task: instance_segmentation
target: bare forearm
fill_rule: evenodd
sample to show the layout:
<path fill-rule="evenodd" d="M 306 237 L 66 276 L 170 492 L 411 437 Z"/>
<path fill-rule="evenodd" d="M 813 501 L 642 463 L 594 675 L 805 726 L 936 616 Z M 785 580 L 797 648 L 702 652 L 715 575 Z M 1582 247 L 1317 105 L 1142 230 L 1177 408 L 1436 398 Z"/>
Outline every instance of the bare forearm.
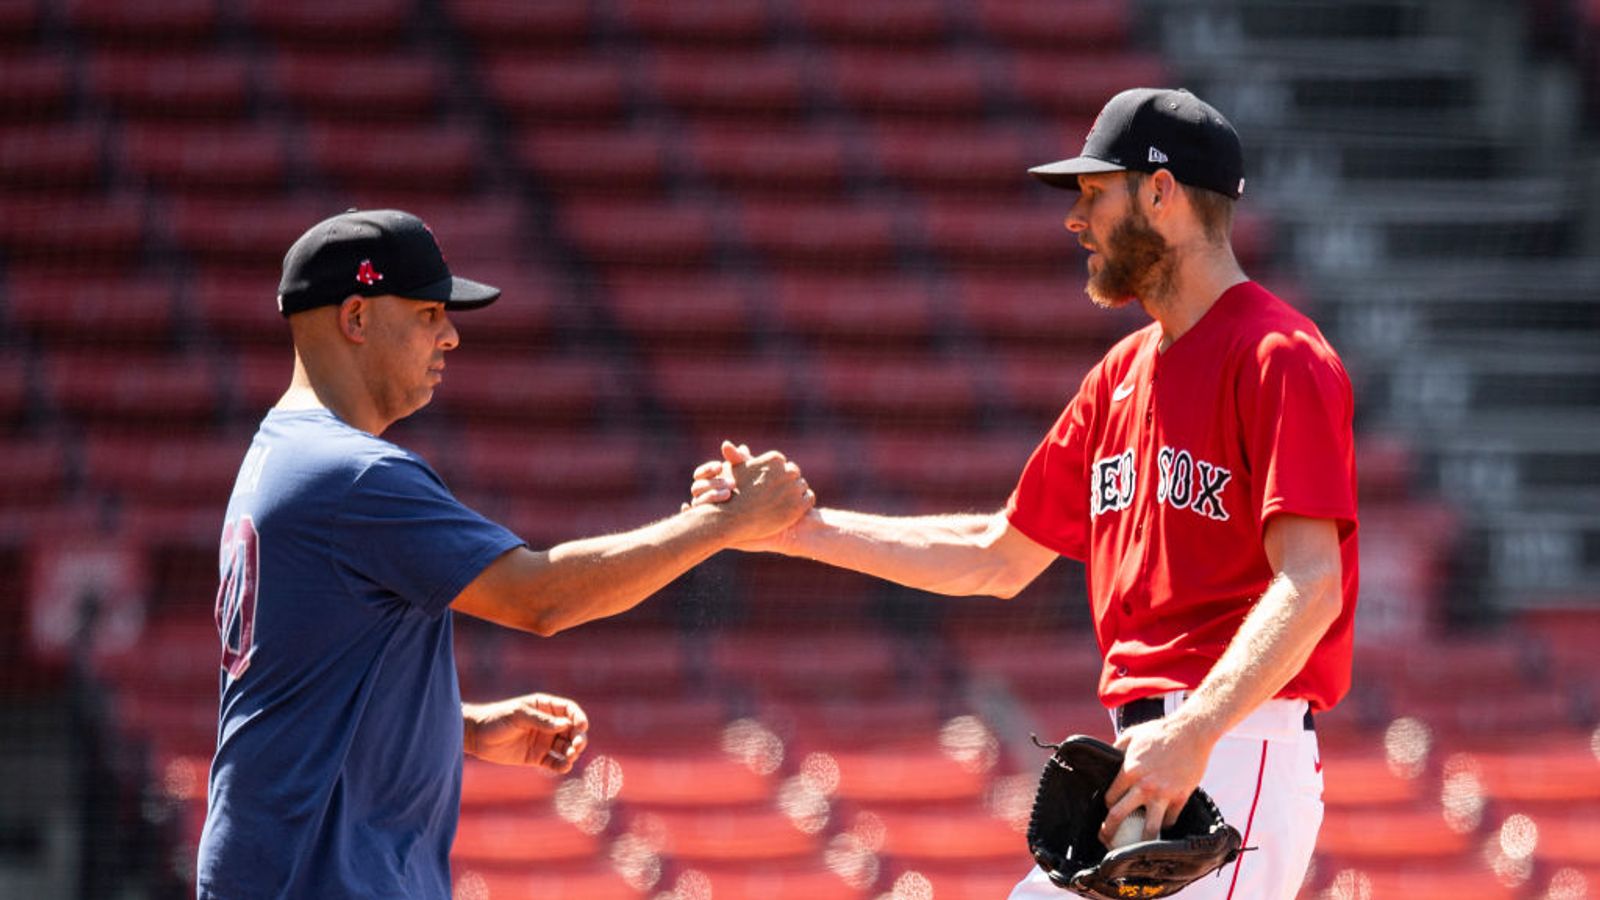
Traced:
<path fill-rule="evenodd" d="M 993 552 L 1007 529 L 1003 516 L 973 514 L 911 517 L 893 517 L 822 508 L 793 530 L 779 551 L 868 574 L 914 588 L 949 595 L 1012 596 L 1038 572 L 1030 572 L 1021 578 L 1005 554 Z"/>
<path fill-rule="evenodd" d="M 1321 638 L 1340 612 L 1339 576 L 1336 572 L 1298 578 L 1279 573 L 1262 595 L 1215 666 L 1182 707 L 1182 718 L 1217 737 L 1234 727 L 1262 703 L 1272 698 L 1304 667 Z"/>

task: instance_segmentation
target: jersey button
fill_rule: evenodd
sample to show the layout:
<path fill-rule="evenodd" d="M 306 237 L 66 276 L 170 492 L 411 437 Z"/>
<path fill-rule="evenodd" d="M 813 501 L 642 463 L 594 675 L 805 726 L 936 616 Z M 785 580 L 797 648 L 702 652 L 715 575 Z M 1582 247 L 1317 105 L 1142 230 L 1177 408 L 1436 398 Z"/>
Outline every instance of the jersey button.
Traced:
<path fill-rule="evenodd" d="M 1125 666 L 1119 666 L 1116 670 L 1116 675 L 1120 677 L 1124 677 L 1128 675 L 1130 670 Z"/>

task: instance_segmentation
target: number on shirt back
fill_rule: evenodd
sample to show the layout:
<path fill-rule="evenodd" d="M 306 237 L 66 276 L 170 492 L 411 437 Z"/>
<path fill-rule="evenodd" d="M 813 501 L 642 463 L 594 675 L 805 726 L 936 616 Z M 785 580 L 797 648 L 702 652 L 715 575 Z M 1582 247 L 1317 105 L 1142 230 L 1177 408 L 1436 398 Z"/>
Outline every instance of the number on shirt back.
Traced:
<path fill-rule="evenodd" d="M 254 631 L 259 575 L 259 558 L 258 535 L 251 517 L 245 516 L 225 524 L 221 540 L 220 559 L 220 584 L 215 607 L 215 618 L 222 645 L 221 667 L 233 680 L 241 677 L 249 667 L 254 651 Z"/>

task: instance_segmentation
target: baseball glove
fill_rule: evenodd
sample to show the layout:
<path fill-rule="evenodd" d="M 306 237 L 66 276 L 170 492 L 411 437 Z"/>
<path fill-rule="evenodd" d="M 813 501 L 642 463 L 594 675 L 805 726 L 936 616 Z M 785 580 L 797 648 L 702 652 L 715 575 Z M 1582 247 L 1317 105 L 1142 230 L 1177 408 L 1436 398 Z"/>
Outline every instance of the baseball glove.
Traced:
<path fill-rule="evenodd" d="M 1099 840 L 1099 831 L 1108 811 L 1104 796 L 1122 767 L 1123 753 L 1104 741 L 1076 734 L 1057 744 L 1034 743 L 1053 752 L 1041 775 L 1027 833 L 1029 852 L 1055 885 L 1083 896 L 1100 900 L 1166 897 L 1238 858 L 1243 840 L 1236 829 L 1225 823 L 1215 803 L 1199 788 L 1189 798 L 1172 827 L 1162 829 L 1159 839 L 1138 841 L 1109 851 Z"/>

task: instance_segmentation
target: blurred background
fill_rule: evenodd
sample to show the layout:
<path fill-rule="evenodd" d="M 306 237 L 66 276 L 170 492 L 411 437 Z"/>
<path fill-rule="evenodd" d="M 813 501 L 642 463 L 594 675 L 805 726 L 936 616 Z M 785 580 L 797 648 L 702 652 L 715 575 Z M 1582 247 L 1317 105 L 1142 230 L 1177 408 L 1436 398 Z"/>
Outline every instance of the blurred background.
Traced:
<path fill-rule="evenodd" d="M 1303 898 L 1600 898 L 1600 186 L 1600 3 L 1586 0 L 814 0 L 0 0 L 0 895 L 49 899 L 189 896 L 215 722 L 218 644 L 212 620 L 221 514 L 250 433 L 289 379 L 292 353 L 273 301 L 282 252 L 309 224 L 351 206 L 408 208 L 431 223 L 456 271 L 506 289 L 498 305 L 457 319 L 464 341 L 432 406 L 385 436 L 423 453 L 464 500 L 542 546 L 671 514 L 721 437 L 790 453 L 827 505 L 888 512 L 991 511 L 1002 506 L 1025 459 L 1101 352 L 1145 317 L 1096 310 L 1082 294 L 1083 258 L 1061 225 L 1072 197 L 1031 182 L 1026 167 L 1075 153 L 1103 101 L 1131 85 L 1187 86 L 1229 115 L 1246 141 L 1249 185 L 1234 238 L 1247 272 L 1316 318 L 1342 353 L 1358 389 L 1363 578 L 1355 691 L 1321 722 L 1329 813 Z M 809 564 L 723 553 L 627 616 L 543 640 L 458 619 L 459 663 L 467 700 L 543 689 L 579 698 L 595 721 L 586 765 L 566 780 L 469 764 L 454 868 L 459 899 L 1000 898 L 1029 865 L 1020 829 L 1041 759 L 1026 735 L 1107 734 L 1079 566 L 1063 559 L 1016 600 L 945 600 Z"/>

